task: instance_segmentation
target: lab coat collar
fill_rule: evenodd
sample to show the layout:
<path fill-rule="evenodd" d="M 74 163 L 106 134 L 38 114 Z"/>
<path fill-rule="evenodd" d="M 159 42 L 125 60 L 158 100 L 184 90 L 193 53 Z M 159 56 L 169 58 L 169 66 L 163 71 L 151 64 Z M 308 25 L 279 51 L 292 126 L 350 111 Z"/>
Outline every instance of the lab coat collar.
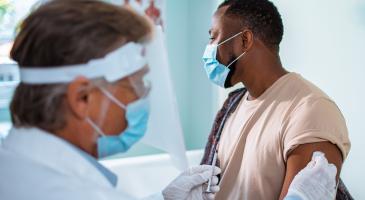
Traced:
<path fill-rule="evenodd" d="M 66 141 L 52 134 L 37 128 L 17 128 L 13 127 L 10 131 L 8 137 L 3 142 L 3 148 L 25 157 L 41 164 L 67 176 L 78 177 L 82 179 L 87 179 L 84 181 L 91 181 L 98 185 L 107 186 L 112 186 L 106 178 L 87 160 L 70 144 Z"/>

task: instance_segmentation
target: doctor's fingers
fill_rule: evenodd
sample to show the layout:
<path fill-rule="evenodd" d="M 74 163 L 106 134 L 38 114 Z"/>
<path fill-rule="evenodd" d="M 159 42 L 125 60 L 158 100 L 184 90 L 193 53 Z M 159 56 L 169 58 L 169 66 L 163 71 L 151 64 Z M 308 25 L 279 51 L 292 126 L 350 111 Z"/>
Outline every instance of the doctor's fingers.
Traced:
<path fill-rule="evenodd" d="M 220 190 L 220 186 L 216 185 L 215 186 L 211 186 L 210 191 L 211 189 L 211 194 L 214 194 L 219 192 Z"/>
<path fill-rule="evenodd" d="M 205 173 L 203 172 L 208 171 L 212 172 L 213 168 L 213 166 L 209 165 L 198 165 L 200 166 L 195 166 L 188 169 L 184 174 L 187 175 L 191 175 L 199 173 Z M 214 167 L 213 175 L 217 175 L 221 173 L 221 169 L 218 167 Z"/>
<path fill-rule="evenodd" d="M 321 155 L 314 157 L 316 156 L 313 156 L 313 160 L 310 162 L 314 162 L 312 167 L 314 171 L 317 171 L 325 175 L 330 176 L 335 176 L 337 173 L 337 169 L 335 165 L 331 163 L 330 164 L 323 153 Z"/>
<path fill-rule="evenodd" d="M 312 167 L 317 167 L 328 166 L 329 164 L 329 163 L 324 153 L 317 151 L 318 152 L 314 152 L 312 157 L 312 161 L 316 162 L 314 163 L 316 164 Z"/>
<path fill-rule="evenodd" d="M 210 191 L 212 192 L 208 193 L 204 193 L 203 195 L 203 199 L 206 200 L 214 200 L 215 198 L 216 192 L 217 194 L 220 190 L 220 187 L 217 185 L 213 186 L 211 186 Z"/>
<path fill-rule="evenodd" d="M 324 153 L 319 151 L 317 151 L 313 153 L 312 160 L 308 163 L 307 167 L 309 168 L 313 168 L 315 170 L 323 170 L 323 169 L 327 171 L 331 174 L 335 173 L 336 175 L 337 171 L 337 170 L 336 166 L 328 162 L 327 158 L 326 158 Z"/>
<path fill-rule="evenodd" d="M 211 184 L 209 185 L 213 186 L 218 185 L 219 180 L 217 176 L 213 176 L 211 182 Z"/>
<path fill-rule="evenodd" d="M 308 166 L 304 169 L 298 174 L 299 176 L 310 177 L 312 178 L 310 179 L 316 180 L 318 183 L 328 187 L 328 188 L 332 188 L 335 187 L 336 183 L 336 179 L 337 169 L 335 165 L 333 164 L 326 164 L 326 162 L 317 162 L 313 161 L 312 165 L 314 166 Z"/>
<path fill-rule="evenodd" d="M 214 200 L 215 198 L 215 194 L 213 193 L 208 193 L 204 194 L 204 195 L 203 199 L 206 200 Z"/>
<path fill-rule="evenodd" d="M 190 186 L 193 187 L 201 185 L 208 182 L 210 178 L 211 176 L 212 178 L 212 172 L 210 171 L 206 171 L 202 173 L 198 173 L 193 175 L 188 176 L 188 183 L 190 183 Z"/>

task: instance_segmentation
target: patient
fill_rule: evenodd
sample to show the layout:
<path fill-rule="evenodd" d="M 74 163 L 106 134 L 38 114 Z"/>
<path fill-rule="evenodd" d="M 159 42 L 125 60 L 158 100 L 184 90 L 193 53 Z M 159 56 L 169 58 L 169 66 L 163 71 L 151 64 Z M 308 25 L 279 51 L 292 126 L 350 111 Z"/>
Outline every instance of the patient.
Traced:
<path fill-rule="evenodd" d="M 216 199 L 221 200 L 272 200 L 283 199 L 287 193 L 290 184 L 294 177 L 310 160 L 313 152 L 320 151 L 325 153 L 330 163 L 334 163 L 338 170 L 337 179 L 340 173 L 342 165 L 350 150 L 350 144 L 345 120 L 335 102 L 317 87 L 296 73 L 286 71 L 281 63 L 279 55 L 279 46 L 283 36 L 283 25 L 281 17 L 276 7 L 269 0 L 226 0 L 219 7 L 213 17 L 210 32 L 211 39 L 203 58 L 209 79 L 214 83 L 223 87 L 228 88 L 238 83 L 243 83 L 245 87 L 231 93 L 222 109 L 218 114 L 207 146 L 203 163 L 211 164 L 214 146 L 219 138 L 217 134 L 222 120 L 224 124 L 218 146 L 218 159 L 223 172 L 220 185 L 222 190 L 217 194 Z M 231 113 L 224 122 L 224 116 L 227 111 Z"/>

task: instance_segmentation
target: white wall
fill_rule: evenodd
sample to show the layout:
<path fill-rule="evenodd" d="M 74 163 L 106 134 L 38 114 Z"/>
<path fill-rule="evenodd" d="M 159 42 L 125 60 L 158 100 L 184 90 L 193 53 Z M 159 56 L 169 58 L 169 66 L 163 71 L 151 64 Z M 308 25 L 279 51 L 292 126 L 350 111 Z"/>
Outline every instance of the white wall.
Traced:
<path fill-rule="evenodd" d="M 180 111 L 180 115 L 183 127 L 187 149 L 200 149 L 204 147 L 212 124 L 215 113 L 212 108 L 216 101 L 211 100 L 214 98 L 212 86 L 207 77 L 203 68 L 202 56 L 206 45 L 209 40 L 209 36 L 208 32 L 210 25 L 211 17 L 216 7 L 216 2 L 211 0 L 166 0 L 166 4 L 167 26 L 166 31 L 168 52 L 174 87 L 175 87 Z"/>

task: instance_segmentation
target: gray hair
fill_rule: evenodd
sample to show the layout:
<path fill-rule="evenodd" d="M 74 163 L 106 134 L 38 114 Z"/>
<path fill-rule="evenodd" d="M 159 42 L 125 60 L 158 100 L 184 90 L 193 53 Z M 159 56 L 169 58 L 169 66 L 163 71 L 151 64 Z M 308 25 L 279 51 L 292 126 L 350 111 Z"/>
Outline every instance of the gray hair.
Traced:
<path fill-rule="evenodd" d="M 20 83 L 16 89 L 11 105 L 12 115 L 12 120 L 15 127 L 31 127 L 35 125 L 43 130 L 53 131 L 61 129 L 66 125 L 66 115 L 68 111 L 65 100 L 68 84 L 37 85 L 29 85 Z M 105 79 L 101 78 L 91 80 L 90 88 L 84 88 L 89 89 L 93 87 L 105 87 L 108 83 Z"/>
<path fill-rule="evenodd" d="M 16 89 L 14 95 L 14 97 L 11 103 L 12 119 L 14 126 L 18 127 L 21 126 L 32 126 L 36 125 L 40 128 L 52 131 L 59 129 L 64 127 L 66 123 L 65 118 L 66 111 L 65 106 L 65 101 L 64 101 L 67 88 L 67 84 L 39 85 L 28 85 L 20 83 Z"/>

